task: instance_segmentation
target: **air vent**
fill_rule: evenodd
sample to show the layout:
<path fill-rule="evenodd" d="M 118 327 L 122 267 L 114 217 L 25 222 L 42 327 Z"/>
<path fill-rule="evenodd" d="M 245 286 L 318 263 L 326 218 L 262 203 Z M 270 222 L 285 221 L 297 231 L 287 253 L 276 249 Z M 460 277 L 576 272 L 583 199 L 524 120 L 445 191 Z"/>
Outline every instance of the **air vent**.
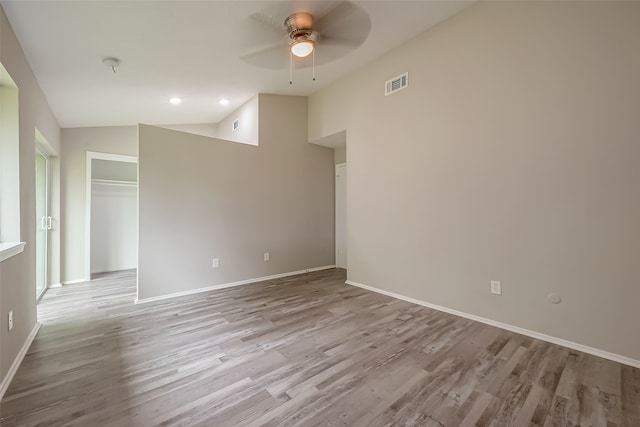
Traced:
<path fill-rule="evenodd" d="M 232 127 L 232 131 L 236 131 L 239 127 L 239 119 L 237 119 L 233 121 Z"/>
<path fill-rule="evenodd" d="M 405 88 L 408 86 L 408 72 L 407 72 L 386 82 L 385 85 L 385 96 L 389 95 Z"/>

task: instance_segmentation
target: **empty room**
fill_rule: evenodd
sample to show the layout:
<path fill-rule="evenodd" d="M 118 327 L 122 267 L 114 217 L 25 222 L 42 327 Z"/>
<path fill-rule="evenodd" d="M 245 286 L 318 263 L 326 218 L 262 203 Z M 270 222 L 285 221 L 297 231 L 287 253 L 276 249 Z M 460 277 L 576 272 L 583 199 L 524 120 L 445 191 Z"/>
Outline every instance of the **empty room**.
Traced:
<path fill-rule="evenodd" d="M 0 426 L 640 426 L 640 93 L 640 1 L 462 1 L 356 0 L 352 1 L 0 0 Z"/>

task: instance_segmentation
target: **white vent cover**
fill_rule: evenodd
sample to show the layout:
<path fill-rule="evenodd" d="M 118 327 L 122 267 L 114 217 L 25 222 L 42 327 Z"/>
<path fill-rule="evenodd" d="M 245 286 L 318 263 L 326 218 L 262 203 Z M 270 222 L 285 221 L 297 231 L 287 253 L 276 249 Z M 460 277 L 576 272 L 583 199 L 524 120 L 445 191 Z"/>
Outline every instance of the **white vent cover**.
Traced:
<path fill-rule="evenodd" d="M 234 131 L 238 129 L 239 127 L 239 119 L 237 119 L 233 121 L 232 127 L 232 131 Z"/>
<path fill-rule="evenodd" d="M 385 96 L 389 95 L 405 88 L 408 86 L 408 72 L 389 80 L 385 84 Z"/>

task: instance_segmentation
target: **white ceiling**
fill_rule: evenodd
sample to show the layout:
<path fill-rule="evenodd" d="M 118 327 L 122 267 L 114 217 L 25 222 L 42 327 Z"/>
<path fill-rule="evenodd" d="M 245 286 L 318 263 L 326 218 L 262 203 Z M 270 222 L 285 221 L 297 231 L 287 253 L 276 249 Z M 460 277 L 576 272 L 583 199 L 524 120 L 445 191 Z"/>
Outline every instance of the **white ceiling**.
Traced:
<path fill-rule="evenodd" d="M 318 43 L 316 62 L 316 82 L 312 81 L 310 67 L 294 69 L 293 84 L 289 85 L 288 55 L 285 32 L 278 33 L 264 21 L 281 22 L 293 11 L 306 11 L 316 16 L 329 15 L 334 7 L 343 7 L 345 2 L 325 1 L 108 1 L 36 1 L 2 0 L 2 5 L 39 83 L 62 128 L 77 127 L 146 124 L 217 123 L 257 93 L 309 95 L 468 6 L 469 1 L 412 1 L 396 0 L 354 1 L 349 4 L 365 14 L 350 30 L 369 34 L 360 46 L 339 52 L 326 45 L 323 56 L 322 33 Z M 280 55 L 281 62 L 262 63 L 250 55 L 275 41 L 282 44 L 282 50 L 270 50 L 275 55 Z M 118 57 L 122 62 L 115 74 L 100 61 L 107 56 Z M 173 96 L 183 97 L 183 103 L 177 107 L 167 101 Z M 223 107 L 216 102 L 222 97 L 230 98 L 231 103 Z M 346 28 L 333 14 L 334 27 Z M 274 63 L 283 67 L 274 69 Z"/>

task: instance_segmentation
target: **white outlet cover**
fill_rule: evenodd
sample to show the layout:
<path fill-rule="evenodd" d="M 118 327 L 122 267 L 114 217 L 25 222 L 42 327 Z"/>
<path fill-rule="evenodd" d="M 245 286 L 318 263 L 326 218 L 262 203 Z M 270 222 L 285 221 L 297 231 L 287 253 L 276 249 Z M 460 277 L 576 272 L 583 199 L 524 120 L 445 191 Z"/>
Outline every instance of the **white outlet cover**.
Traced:
<path fill-rule="evenodd" d="M 219 268 L 219 258 L 213 258 L 212 263 L 212 268 Z"/>
<path fill-rule="evenodd" d="M 500 281 L 493 281 L 493 280 L 490 282 L 491 286 L 491 293 L 496 295 L 500 295 L 502 294 L 501 283 Z"/>
<path fill-rule="evenodd" d="M 264 255 L 264 261 L 266 262 L 270 260 L 270 254 L 269 252 L 265 252 Z"/>

